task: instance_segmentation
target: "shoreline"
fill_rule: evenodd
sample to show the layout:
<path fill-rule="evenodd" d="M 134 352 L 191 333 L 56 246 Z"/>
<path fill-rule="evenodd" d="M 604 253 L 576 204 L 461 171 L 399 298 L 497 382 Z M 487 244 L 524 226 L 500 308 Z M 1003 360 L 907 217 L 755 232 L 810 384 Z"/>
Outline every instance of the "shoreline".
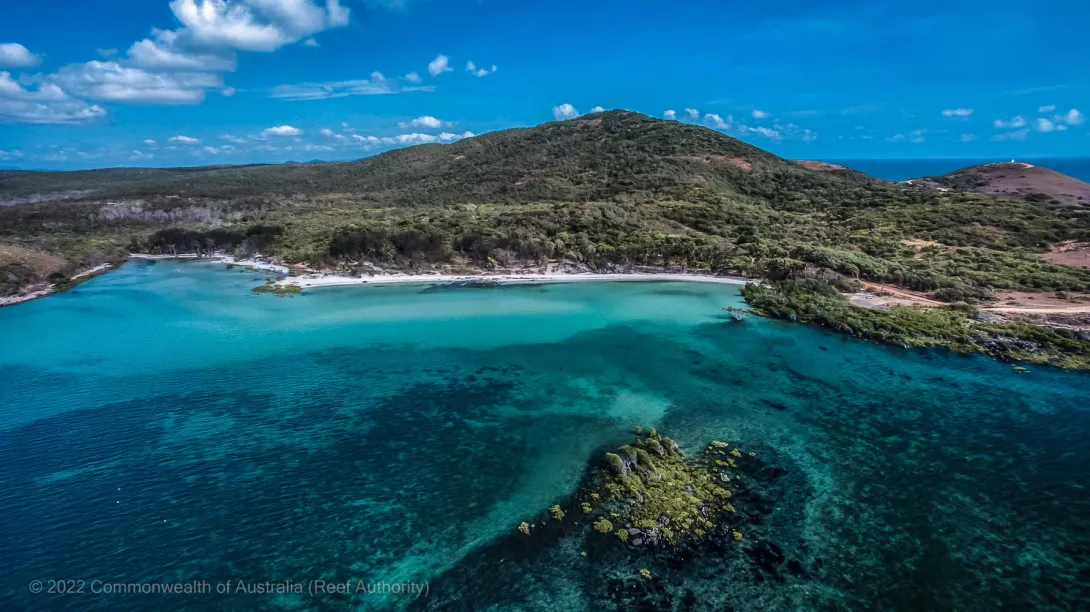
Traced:
<path fill-rule="evenodd" d="M 310 275 L 280 279 L 276 284 L 280 286 L 295 286 L 305 289 L 329 287 L 466 283 L 479 282 L 493 282 L 504 285 L 527 284 L 545 284 L 602 281 L 637 282 L 670 281 L 699 282 L 719 284 L 744 285 L 757 280 L 738 277 L 675 273 L 536 273 L 433 275 L 379 275 L 364 277 L 353 277 L 341 275 Z"/>
<path fill-rule="evenodd" d="M 676 281 L 739 285 L 760 281 L 756 279 L 741 277 L 669 272 L 634 272 L 630 273 L 556 272 L 541 273 L 532 272 L 449 274 L 410 274 L 396 273 L 357 277 L 331 273 L 313 273 L 300 276 L 285 276 L 274 284 L 281 287 L 296 286 L 302 289 L 312 289 L 326 287 L 431 284 L 467 283 L 484 281 L 505 284 L 561 283 L 574 282 L 609 281 L 647 282 L 654 281 Z M 258 259 L 237 259 L 232 256 L 219 254 L 206 257 L 189 254 L 177 255 L 131 254 L 131 259 L 204 261 L 251 267 L 284 275 L 289 274 L 289 267 Z"/>

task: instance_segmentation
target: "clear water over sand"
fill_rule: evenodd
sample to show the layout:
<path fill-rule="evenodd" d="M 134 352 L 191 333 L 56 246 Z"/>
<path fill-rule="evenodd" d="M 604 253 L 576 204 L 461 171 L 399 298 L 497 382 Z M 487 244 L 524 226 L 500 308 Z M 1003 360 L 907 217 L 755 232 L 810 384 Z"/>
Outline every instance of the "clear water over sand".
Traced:
<path fill-rule="evenodd" d="M 489 288 L 365 287 L 322 289 L 291 299 L 249 293 L 264 275 L 197 263 L 134 263 L 58 296 L 0 310 L 0 605 L 5 609 L 385 609 L 624 609 L 614 592 L 642 588 L 637 571 L 653 561 L 623 551 L 580 557 L 582 542 L 562 540 L 525 551 L 514 528 L 572 492 L 590 459 L 629 439 L 633 425 L 653 426 L 694 452 L 714 438 L 740 444 L 782 469 L 766 514 L 734 553 L 655 571 L 659 599 L 679 609 L 825 609 L 836 606 L 877 609 L 1072 609 L 1087 599 L 1090 574 L 1090 376 L 1039 368 L 1024 376 L 991 359 L 881 347 L 795 325 L 757 319 L 732 324 L 721 308 L 741 304 L 736 287 L 693 283 L 597 283 Z M 32 594 L 30 581 L 61 579 L 149 583 L 193 580 L 308 584 L 313 579 L 428 583 L 426 596 L 212 593 L 200 595 Z M 743 550 L 759 540 L 775 541 L 805 572 L 768 574 L 753 567 Z"/>

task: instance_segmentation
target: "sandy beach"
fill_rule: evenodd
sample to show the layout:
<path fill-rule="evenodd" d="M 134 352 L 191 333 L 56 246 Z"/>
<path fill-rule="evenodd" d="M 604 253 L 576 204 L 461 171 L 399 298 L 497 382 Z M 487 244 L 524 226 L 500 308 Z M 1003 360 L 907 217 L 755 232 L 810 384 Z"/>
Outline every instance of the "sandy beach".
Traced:
<path fill-rule="evenodd" d="M 403 284 L 439 284 L 483 281 L 504 284 L 562 283 L 596 281 L 626 281 L 630 282 L 663 281 L 679 281 L 742 285 L 754 280 L 737 277 L 671 273 L 547 273 L 537 274 L 527 273 L 519 274 L 506 274 L 454 275 L 433 274 L 429 275 L 378 275 L 363 277 L 353 277 L 330 274 L 315 274 L 281 279 L 278 284 L 285 286 L 292 285 L 306 289 L 313 288 L 341 286 L 357 286 Z"/>

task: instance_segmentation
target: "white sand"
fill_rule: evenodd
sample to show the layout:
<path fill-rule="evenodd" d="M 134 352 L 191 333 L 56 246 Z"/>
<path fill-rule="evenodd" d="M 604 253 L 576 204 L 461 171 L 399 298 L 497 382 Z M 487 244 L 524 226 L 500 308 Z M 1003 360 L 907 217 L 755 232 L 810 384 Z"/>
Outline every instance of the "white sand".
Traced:
<path fill-rule="evenodd" d="M 197 260 L 207 262 L 217 262 L 227 264 L 231 264 L 276 272 L 280 274 L 288 274 L 288 267 L 267 261 L 252 259 L 244 259 L 240 260 L 230 255 L 218 254 L 206 257 L 191 254 L 173 255 L 143 254 L 131 254 L 130 258 L 135 259 L 158 260 Z"/>
<path fill-rule="evenodd" d="M 329 273 L 315 273 L 301 276 L 282 278 L 276 283 L 283 286 L 294 285 L 305 289 L 338 286 L 359 286 L 401 284 L 439 284 L 476 281 L 493 281 L 504 284 L 558 283 L 592 281 L 682 281 L 742 285 L 756 280 L 739 277 L 673 273 L 620 273 L 610 274 L 588 273 L 525 273 L 458 275 L 426 274 L 377 274 L 373 276 L 354 277 Z M 173 255 L 131 254 L 133 259 L 170 260 L 196 260 L 227 263 L 285 274 L 289 272 L 288 267 L 268 261 L 255 259 L 239 260 L 229 255 L 219 254 L 208 257 L 199 257 L 195 255 Z"/>
<path fill-rule="evenodd" d="M 353 277 L 329 274 L 323 274 L 284 278 L 277 282 L 281 285 L 293 285 L 303 288 L 312 288 L 336 286 L 406 284 L 438 284 L 477 281 L 493 281 L 504 284 L 562 283 L 592 281 L 682 281 L 742 285 L 754 281 L 747 278 L 691 274 L 651 273 L 612 274 L 582 273 L 564 274 L 553 273 L 545 274 L 425 275 L 380 275 L 361 277 Z"/>

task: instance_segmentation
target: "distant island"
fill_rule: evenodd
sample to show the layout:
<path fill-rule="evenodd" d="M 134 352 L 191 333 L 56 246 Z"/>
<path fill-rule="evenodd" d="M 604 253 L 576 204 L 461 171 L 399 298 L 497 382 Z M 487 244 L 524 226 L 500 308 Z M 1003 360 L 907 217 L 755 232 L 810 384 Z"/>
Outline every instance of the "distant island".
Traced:
<path fill-rule="evenodd" d="M 74 172 L 0 171 L 0 303 L 13 303 L 69 287 L 127 261 L 132 253 L 262 259 L 292 274 L 281 285 L 316 286 L 318 277 L 357 278 L 391 274 L 451 276 L 583 273 L 676 273 L 738 276 L 765 282 L 748 286 L 744 294 L 756 313 L 825 325 L 863 338 L 909 346 L 941 346 L 1019 360 L 1079 368 L 1090 368 L 1090 276 L 1087 184 L 1043 168 L 1017 163 L 992 164 L 900 183 L 879 180 L 843 166 L 818 162 L 792 162 L 707 128 L 612 110 L 530 128 L 499 131 L 447 145 L 431 144 L 396 150 L 355 162 L 164 169 L 121 168 Z"/>

